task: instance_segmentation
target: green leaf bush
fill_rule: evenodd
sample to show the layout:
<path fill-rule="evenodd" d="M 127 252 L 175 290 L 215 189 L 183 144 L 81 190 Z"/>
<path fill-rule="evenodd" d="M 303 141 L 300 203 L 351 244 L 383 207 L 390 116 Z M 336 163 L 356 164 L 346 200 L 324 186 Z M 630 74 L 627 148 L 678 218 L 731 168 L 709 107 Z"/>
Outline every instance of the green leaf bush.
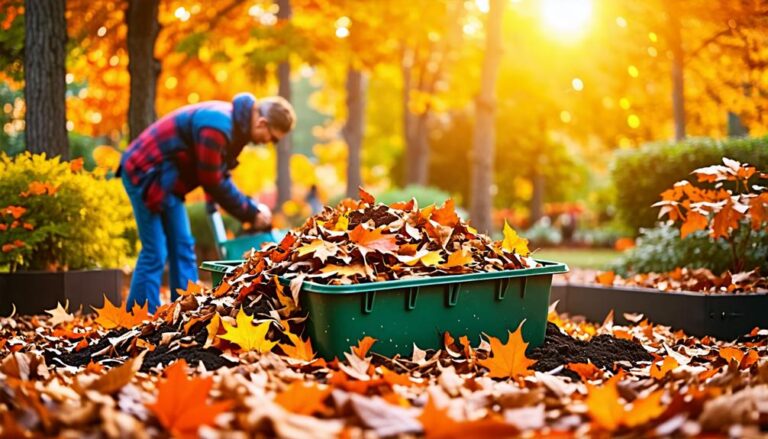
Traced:
<path fill-rule="evenodd" d="M 658 201 L 662 192 L 671 187 L 678 181 L 689 178 L 692 170 L 720 162 L 724 156 L 763 169 L 768 168 L 768 137 L 718 140 L 706 139 L 692 139 L 678 143 L 667 143 L 651 144 L 636 150 L 619 151 L 611 164 L 611 176 L 616 189 L 616 207 L 619 218 L 634 230 L 654 227 L 657 222 L 658 209 L 651 206 Z"/>
<path fill-rule="evenodd" d="M 80 162 L 62 162 L 58 157 L 50 159 L 43 154 L 32 154 L 26 152 L 13 157 L 0 153 L 0 268 L 7 270 L 65 270 L 107 268 L 121 268 L 132 263 L 137 253 L 137 230 L 130 203 L 120 180 L 106 178 L 104 171 L 98 169 L 93 172 L 83 170 Z"/>
<path fill-rule="evenodd" d="M 707 268 L 717 274 L 725 272 L 731 265 L 732 260 L 731 249 L 726 241 L 713 239 L 704 231 L 695 232 L 681 240 L 678 228 L 666 224 L 652 229 L 641 229 L 641 233 L 637 240 L 637 245 L 623 254 L 614 267 L 615 271 L 623 275 L 628 275 L 633 273 L 668 272 L 680 267 L 695 268 Z M 764 230 L 752 234 L 749 242 L 745 269 L 750 270 L 760 266 L 762 274 L 768 272 L 768 231 Z M 749 225 L 745 224 L 741 228 L 742 234 Z"/>

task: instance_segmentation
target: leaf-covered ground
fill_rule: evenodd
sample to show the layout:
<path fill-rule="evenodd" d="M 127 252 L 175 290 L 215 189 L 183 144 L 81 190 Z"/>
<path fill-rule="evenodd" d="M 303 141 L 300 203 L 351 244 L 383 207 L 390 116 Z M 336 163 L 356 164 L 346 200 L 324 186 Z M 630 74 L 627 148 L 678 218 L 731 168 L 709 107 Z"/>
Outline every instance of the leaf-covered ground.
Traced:
<path fill-rule="evenodd" d="M 640 316 L 629 316 L 638 323 L 630 327 L 614 326 L 609 319 L 601 325 L 586 324 L 551 313 L 546 345 L 525 354 L 522 341 L 513 334 L 506 347 L 502 341 L 456 340 L 448 337 L 442 351 L 415 351 L 411 358 L 385 359 L 369 353 L 376 348 L 373 339 L 362 340 L 342 361 L 302 360 L 275 352 L 220 350 L 221 363 L 207 361 L 203 355 L 183 355 L 194 341 L 182 336 L 186 323 L 182 317 L 172 331 L 162 333 L 154 350 L 147 349 L 125 361 L 108 361 L 95 352 L 83 366 L 63 366 L 64 352 L 84 340 L 108 340 L 104 350 L 120 350 L 125 343 L 141 344 L 131 330 L 119 335 L 88 318 L 74 317 L 69 322 L 61 311 L 53 317 L 0 318 L 0 408 L 3 435 L 58 435 L 64 437 L 142 437 L 161 436 L 246 437 L 258 434 L 291 437 L 357 437 L 425 434 L 429 437 L 514 434 L 528 432 L 543 435 L 625 434 L 640 435 L 696 435 L 708 432 L 741 435 L 765 434 L 768 427 L 768 330 L 756 330 L 733 343 L 693 338 L 647 322 Z M 152 353 L 170 346 L 177 358 L 162 366 L 145 367 Z M 39 347 L 60 345 L 61 356 L 51 357 Z M 640 350 L 628 354 L 630 344 Z"/>
<path fill-rule="evenodd" d="M 615 326 L 610 315 L 602 325 L 591 325 L 550 312 L 545 344 L 527 351 L 519 329 L 505 336 L 471 339 L 461 334 L 444 334 L 441 349 L 424 350 L 414 345 L 412 356 L 387 358 L 376 355 L 376 339 L 365 336 L 340 359 L 318 359 L 303 331 L 307 318 L 300 308 L 300 287 L 304 281 L 342 284 L 474 272 L 518 269 L 534 266 L 525 241 L 506 226 L 503 241 L 493 242 L 458 219 L 451 203 L 420 209 L 412 202 L 383 206 L 363 191 L 360 202 L 348 202 L 312 218 L 282 242 L 254 253 L 212 290 L 190 284 L 179 299 L 148 315 L 146 308 L 105 305 L 94 315 L 71 314 L 64 304 L 43 315 L 0 318 L 0 417 L 3 436 L 42 435 L 68 437 L 256 437 L 365 437 L 411 435 L 458 437 L 533 435 L 696 435 L 708 432 L 755 436 L 768 428 L 768 330 L 756 329 L 733 343 L 693 338 L 631 315 L 632 327 Z M 292 279 L 288 288 L 277 277 Z"/>

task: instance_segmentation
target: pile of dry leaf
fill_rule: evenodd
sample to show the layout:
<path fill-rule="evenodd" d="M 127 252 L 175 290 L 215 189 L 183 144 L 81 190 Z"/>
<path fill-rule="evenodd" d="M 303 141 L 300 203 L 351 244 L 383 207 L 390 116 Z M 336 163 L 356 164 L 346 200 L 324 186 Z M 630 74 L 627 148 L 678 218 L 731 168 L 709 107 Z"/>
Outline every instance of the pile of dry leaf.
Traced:
<path fill-rule="evenodd" d="M 623 277 L 611 271 L 598 272 L 593 270 L 575 270 L 560 277 L 567 282 L 577 284 L 597 284 L 605 286 L 652 288 L 661 291 L 672 292 L 687 291 L 708 294 L 735 294 L 768 293 L 768 279 L 757 269 L 733 274 L 728 271 L 720 275 L 715 274 L 707 268 L 678 268 L 672 271 L 664 273 L 639 273 Z"/>
<path fill-rule="evenodd" d="M 151 315 L 136 305 L 130 312 L 107 303 L 93 316 L 69 313 L 65 305 L 49 311 L 47 316 L 0 317 L 0 430 L 3 436 L 54 435 L 64 437 L 95 435 L 114 437 L 254 437 L 357 437 L 423 435 L 429 437 L 502 436 L 523 433 L 546 435 L 623 434 L 695 435 L 706 432 L 749 434 L 768 428 L 768 330 L 756 330 L 733 343 L 693 338 L 643 320 L 641 316 L 627 316 L 637 324 L 627 327 L 615 326 L 610 318 L 598 326 L 567 319 L 551 309 L 545 345 L 527 351 L 518 328 L 506 341 L 493 338 L 471 340 L 462 334 L 445 334 L 443 349 L 425 351 L 415 346 L 411 357 L 384 358 L 375 354 L 376 340 L 367 336 L 341 359 L 316 359 L 310 341 L 301 338 L 303 317 L 296 294 L 286 292 L 278 277 L 291 279 L 294 288 L 306 277 L 316 282 L 344 283 L 533 266 L 524 241 L 506 230 L 504 242 L 494 243 L 458 219 L 450 202 L 439 208 L 418 209 L 414 202 L 383 207 L 363 192 L 363 199 L 322 213 L 278 245 L 251 254 L 247 262 L 212 290 L 190 284 L 180 299 Z"/>

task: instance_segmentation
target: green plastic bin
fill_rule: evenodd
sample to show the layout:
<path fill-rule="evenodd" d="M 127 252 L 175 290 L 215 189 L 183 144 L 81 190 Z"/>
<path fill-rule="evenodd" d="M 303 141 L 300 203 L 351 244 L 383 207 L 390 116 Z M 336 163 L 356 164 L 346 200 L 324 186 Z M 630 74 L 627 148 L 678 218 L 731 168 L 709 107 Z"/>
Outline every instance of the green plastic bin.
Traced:
<path fill-rule="evenodd" d="M 523 336 L 530 348 L 540 345 L 545 337 L 550 288 L 553 274 L 568 272 L 566 264 L 540 260 L 542 267 L 525 269 L 346 285 L 327 285 L 304 281 L 301 292 L 301 306 L 308 311 L 307 330 L 317 354 L 326 359 L 339 358 L 366 335 L 378 339 L 371 351 L 390 357 L 396 355 L 411 356 L 414 343 L 421 349 L 441 349 L 444 334 L 447 330 L 456 338 L 466 335 L 475 346 L 482 332 L 507 342 L 507 330 L 514 331 L 524 319 Z M 214 285 L 218 283 L 224 274 L 242 261 L 211 261 L 203 263 L 202 269 L 212 273 Z M 280 279 L 286 285 L 288 280 Z"/>

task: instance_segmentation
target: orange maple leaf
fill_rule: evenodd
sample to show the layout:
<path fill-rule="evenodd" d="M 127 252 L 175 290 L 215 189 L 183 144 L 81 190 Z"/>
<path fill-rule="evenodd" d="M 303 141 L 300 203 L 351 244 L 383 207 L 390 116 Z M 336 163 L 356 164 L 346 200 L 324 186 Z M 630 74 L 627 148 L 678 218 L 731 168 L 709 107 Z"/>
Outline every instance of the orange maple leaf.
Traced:
<path fill-rule="evenodd" d="M 176 292 L 181 296 L 199 295 L 202 291 L 202 286 L 196 283 L 189 279 L 187 285 L 186 290 L 181 289 L 177 287 Z"/>
<path fill-rule="evenodd" d="M 449 254 L 446 262 L 438 267 L 446 269 L 464 266 L 474 261 L 471 254 L 467 249 L 462 249 Z"/>
<path fill-rule="evenodd" d="M 650 377 L 657 379 L 661 379 L 665 377 L 668 373 L 680 365 L 677 360 L 671 356 L 668 356 L 664 358 L 663 362 L 659 361 L 653 363 L 650 367 Z M 661 363 L 661 366 L 658 364 Z"/>
<path fill-rule="evenodd" d="M 366 203 L 372 206 L 375 204 L 375 198 L 361 187 L 359 187 L 359 196 L 362 202 Z"/>
<path fill-rule="evenodd" d="M 372 346 L 372 345 L 378 340 L 369 336 L 365 336 L 362 340 L 359 340 L 357 346 L 351 348 L 352 352 L 357 356 L 362 359 L 364 359 L 368 352 Z"/>
<path fill-rule="evenodd" d="M 322 388 L 316 384 L 312 383 L 306 385 L 301 381 L 294 381 L 289 385 L 287 389 L 276 396 L 275 402 L 287 410 L 302 415 L 311 415 L 318 412 L 322 412 L 327 410 L 324 402 L 332 391 L 332 387 L 328 386 Z"/>
<path fill-rule="evenodd" d="M 425 437 L 430 438 L 449 438 L 466 437 L 470 438 L 491 437 L 509 437 L 519 434 L 518 429 L 514 426 L 495 419 L 483 419 L 471 421 L 457 421 L 449 416 L 446 409 L 438 409 L 434 402 L 430 397 L 418 419 L 421 423 L 424 429 Z"/>
<path fill-rule="evenodd" d="M 444 226 L 450 227 L 454 227 L 458 224 L 459 218 L 455 210 L 454 202 L 452 199 L 448 199 L 442 207 L 434 209 L 431 214 L 431 219 Z"/>
<path fill-rule="evenodd" d="M 118 308 L 108 300 L 105 294 L 104 299 L 104 306 L 101 308 L 91 307 L 99 314 L 95 321 L 107 329 L 112 329 L 121 327 L 126 328 L 131 328 L 149 319 L 148 306 L 147 302 L 141 307 L 135 302 L 130 313 L 126 309 L 124 300 Z"/>
<path fill-rule="evenodd" d="M 637 398 L 628 409 L 621 400 L 617 387 L 618 382 L 624 375 L 620 373 L 599 386 L 587 384 L 588 394 L 585 402 L 590 416 L 599 427 L 609 431 L 613 431 L 624 425 L 631 427 L 643 424 L 657 417 L 663 413 L 666 407 L 660 402 L 663 395 L 663 389 L 657 391 L 644 398 Z"/>
<path fill-rule="evenodd" d="M 606 286 L 613 286 L 614 281 L 616 277 L 615 273 L 612 271 L 603 272 L 596 275 L 595 279 L 598 284 Z"/>
<path fill-rule="evenodd" d="M 495 337 L 489 337 L 492 357 L 478 361 L 479 364 L 489 369 L 489 376 L 493 378 L 512 378 L 519 379 L 525 376 L 533 375 L 533 371 L 528 368 L 537 362 L 529 359 L 525 355 L 525 351 L 528 345 L 522 338 L 522 323 L 514 333 L 508 331 L 508 340 L 506 344 L 502 345 L 501 341 Z"/>
<path fill-rule="evenodd" d="M 719 350 L 719 356 L 725 360 L 729 363 L 733 361 L 740 364 L 744 356 L 744 352 L 737 348 L 731 347 L 724 347 Z"/>
<path fill-rule="evenodd" d="M 207 397 L 213 383 L 212 377 L 202 378 L 187 378 L 187 362 L 183 358 L 166 369 L 166 379 L 158 384 L 158 394 L 156 403 L 146 405 L 157 417 L 160 422 L 173 437 L 198 437 L 198 430 L 200 426 L 212 424 L 217 416 L 231 407 L 231 402 L 225 401 L 208 404 Z"/>
<path fill-rule="evenodd" d="M 369 250 L 376 250 L 383 253 L 390 252 L 397 250 L 398 246 L 396 242 L 396 235 L 392 234 L 383 234 L 384 228 L 381 228 L 373 230 L 368 230 L 359 224 L 348 234 L 351 241 Z"/>
<path fill-rule="evenodd" d="M 598 378 L 602 375 L 602 371 L 598 368 L 592 363 L 568 363 L 567 366 L 568 369 L 576 373 L 581 377 L 583 381 L 587 381 Z"/>
<path fill-rule="evenodd" d="M 316 355 L 312 348 L 311 342 L 308 338 L 305 342 L 298 336 L 290 332 L 286 332 L 285 334 L 291 341 L 293 345 L 285 344 L 278 344 L 285 354 L 292 358 L 304 361 L 312 361 Z"/>
<path fill-rule="evenodd" d="M 681 232 L 681 238 L 684 238 L 690 234 L 696 231 L 703 230 L 707 227 L 708 221 L 707 217 L 699 213 L 693 211 L 689 211 L 687 216 L 680 230 Z"/>

